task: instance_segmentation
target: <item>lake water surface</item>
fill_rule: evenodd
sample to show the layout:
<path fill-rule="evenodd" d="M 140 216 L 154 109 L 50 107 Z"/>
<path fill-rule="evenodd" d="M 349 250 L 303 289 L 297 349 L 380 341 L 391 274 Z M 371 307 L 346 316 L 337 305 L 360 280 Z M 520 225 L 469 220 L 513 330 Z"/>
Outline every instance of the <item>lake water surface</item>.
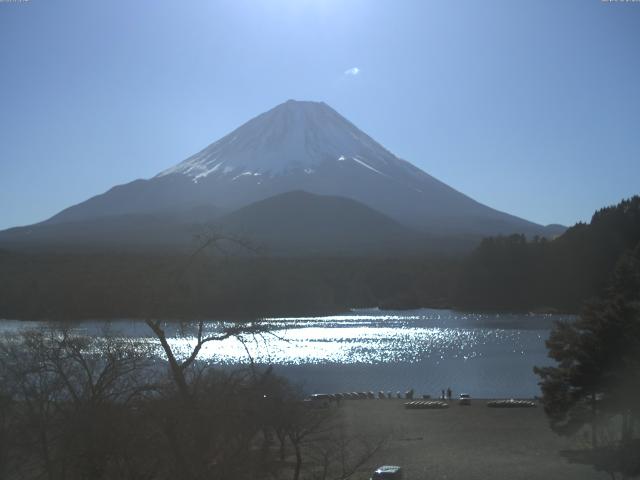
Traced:
<path fill-rule="evenodd" d="M 199 358 L 228 366 L 249 363 L 249 354 L 257 364 L 275 364 L 275 370 L 302 385 L 307 392 L 384 391 L 404 391 L 413 387 L 417 394 L 439 395 L 440 390 L 449 387 L 456 393 L 464 391 L 475 397 L 531 397 L 540 393 L 533 367 L 550 364 L 544 343 L 554 320 L 569 320 L 571 316 L 525 314 L 478 314 L 444 310 L 424 309 L 408 311 L 383 311 L 363 308 L 338 316 L 277 318 L 265 320 L 273 326 L 273 333 L 260 337 L 246 337 L 241 341 L 234 339 L 209 343 L 203 349 Z M 159 345 L 143 321 L 115 320 L 110 322 L 88 321 L 73 325 L 73 330 L 92 335 L 109 335 L 133 337 L 152 344 L 161 353 Z M 176 350 L 186 352 L 193 339 L 192 324 L 182 328 L 168 323 L 166 329 L 172 338 L 171 343 Z M 23 322 L 0 320 L 0 332 L 5 334 L 22 329 L 47 325 L 40 322 Z M 207 329 L 217 329 L 216 322 L 207 322 Z"/>

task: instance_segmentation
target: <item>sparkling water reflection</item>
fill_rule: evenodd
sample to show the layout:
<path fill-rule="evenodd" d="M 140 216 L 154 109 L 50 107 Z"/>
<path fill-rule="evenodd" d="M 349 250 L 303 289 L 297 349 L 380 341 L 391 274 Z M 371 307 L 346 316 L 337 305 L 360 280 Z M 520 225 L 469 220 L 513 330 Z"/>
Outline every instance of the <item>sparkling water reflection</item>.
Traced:
<path fill-rule="evenodd" d="M 437 394 L 441 389 L 449 387 L 458 392 L 464 390 L 481 397 L 508 396 L 532 396 L 538 394 L 537 380 L 532 371 L 533 366 L 549 364 L 544 343 L 553 321 L 572 317 L 545 315 L 510 315 L 463 313 L 447 310 L 422 309 L 404 312 L 357 310 L 345 315 L 307 318 L 278 318 L 266 320 L 273 327 L 270 333 L 261 336 L 207 343 L 201 352 L 200 359 L 223 365 L 235 365 L 249 362 L 249 355 L 257 364 L 274 364 L 278 371 L 299 383 L 308 391 L 403 390 L 412 387 L 419 393 Z M 118 320 L 109 322 L 89 321 L 74 325 L 73 329 L 86 334 L 134 337 L 151 344 L 160 356 L 160 346 L 143 322 Z M 186 353 L 194 341 L 194 324 L 179 326 L 168 322 L 166 328 L 175 351 Z M 42 324 L 1 321 L 0 330 L 4 332 Z M 207 322 L 207 332 L 215 332 L 220 326 L 215 322 Z"/>

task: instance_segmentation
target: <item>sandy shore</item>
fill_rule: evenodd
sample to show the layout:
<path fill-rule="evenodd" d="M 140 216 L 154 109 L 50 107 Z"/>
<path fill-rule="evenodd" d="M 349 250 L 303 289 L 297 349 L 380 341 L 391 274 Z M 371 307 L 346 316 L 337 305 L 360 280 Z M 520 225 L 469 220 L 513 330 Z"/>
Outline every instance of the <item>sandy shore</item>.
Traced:
<path fill-rule="evenodd" d="M 561 437 L 552 432 L 541 407 L 510 409 L 488 408 L 485 400 L 474 399 L 471 406 L 461 406 L 452 401 L 449 409 L 437 410 L 408 410 L 403 407 L 404 400 L 355 400 L 343 401 L 340 407 L 350 430 L 356 433 L 374 436 L 389 435 L 389 442 L 372 460 L 371 465 L 396 464 L 405 467 L 405 480 L 460 479 L 542 479 L 584 480 L 610 478 L 588 466 L 569 463 L 561 454 L 562 450 L 581 448 L 585 445 L 580 440 Z M 370 478 L 364 470 L 356 479 Z"/>

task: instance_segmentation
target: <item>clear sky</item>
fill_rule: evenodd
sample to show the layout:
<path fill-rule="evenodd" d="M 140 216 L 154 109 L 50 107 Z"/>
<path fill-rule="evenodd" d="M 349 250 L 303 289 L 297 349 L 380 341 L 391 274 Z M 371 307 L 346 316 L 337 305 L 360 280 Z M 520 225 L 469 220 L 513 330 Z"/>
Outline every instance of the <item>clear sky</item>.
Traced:
<path fill-rule="evenodd" d="M 390 150 L 480 202 L 536 222 L 569 224 L 589 219 L 594 210 L 640 192 L 640 2 L 604 2 L 600 0 L 436 0 L 224 0 L 0 0 L 0 228 L 36 222 L 118 184 L 149 177 L 189 156 L 254 116 L 288 99 L 325 101 Z"/>

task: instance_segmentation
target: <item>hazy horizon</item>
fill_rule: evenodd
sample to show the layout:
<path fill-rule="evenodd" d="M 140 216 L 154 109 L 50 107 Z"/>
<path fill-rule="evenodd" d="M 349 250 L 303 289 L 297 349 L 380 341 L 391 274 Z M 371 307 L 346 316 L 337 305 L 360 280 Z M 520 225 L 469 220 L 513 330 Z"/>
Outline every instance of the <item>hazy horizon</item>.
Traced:
<path fill-rule="evenodd" d="M 48 3 L 33 1 L 0 3 L 0 60 L 5 70 L 0 89 L 0 229 L 37 222 L 116 185 L 150 177 L 192 155 L 255 116 L 289 99 L 324 101 L 400 158 L 407 160 L 443 182 L 486 205 L 541 224 L 587 222 L 594 210 L 639 193 L 640 153 L 637 82 L 640 66 L 636 48 L 640 35 L 640 4 L 617 2 L 469 2 L 380 2 L 296 1 L 290 0 L 222 3 L 128 2 L 91 3 L 76 1 Z"/>

